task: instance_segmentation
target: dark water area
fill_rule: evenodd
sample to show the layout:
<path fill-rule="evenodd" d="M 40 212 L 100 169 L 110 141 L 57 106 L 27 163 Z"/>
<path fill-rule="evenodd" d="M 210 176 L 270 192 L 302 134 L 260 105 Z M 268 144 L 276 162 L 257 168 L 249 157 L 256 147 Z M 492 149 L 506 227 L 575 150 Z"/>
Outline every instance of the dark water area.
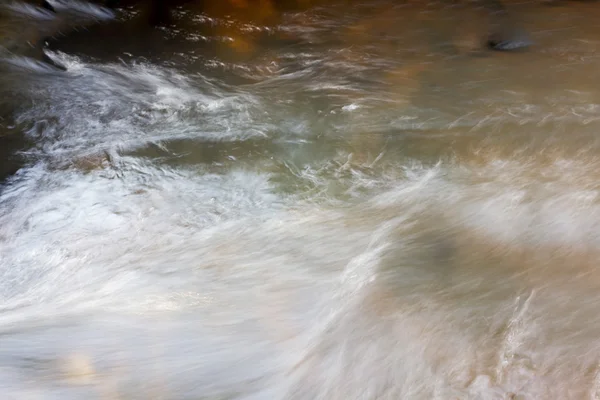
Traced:
<path fill-rule="evenodd" d="M 3 2 L 0 8 L 0 393 L 2 399 L 330 399 L 600 399 L 599 291 L 600 219 L 600 88 L 600 2 L 506 1 L 506 12 L 494 13 L 482 2 L 362 1 L 305 1 L 283 6 L 266 1 L 191 2 L 173 7 L 171 23 L 150 27 L 143 3 L 110 10 L 87 2 L 54 0 L 55 14 L 26 1 Z M 486 46 L 492 32 L 532 44 L 518 51 L 492 51 Z"/>

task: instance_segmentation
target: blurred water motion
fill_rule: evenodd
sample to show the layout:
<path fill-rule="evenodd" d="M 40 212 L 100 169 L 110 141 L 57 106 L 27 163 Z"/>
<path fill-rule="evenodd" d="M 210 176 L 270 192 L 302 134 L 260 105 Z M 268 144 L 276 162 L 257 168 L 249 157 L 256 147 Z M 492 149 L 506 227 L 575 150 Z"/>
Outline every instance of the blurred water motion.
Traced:
<path fill-rule="evenodd" d="M 101 8 L 63 2 L 64 12 L 53 14 L 17 1 L 2 9 L 0 35 L 3 48 L 0 81 L 0 334 L 0 392 L 2 399 L 324 399 L 600 399 L 599 377 L 600 224 L 600 119 L 598 5 L 594 3 L 506 3 L 536 44 L 522 53 L 493 53 L 481 46 L 489 23 L 477 5 L 380 0 L 371 2 L 315 1 L 279 8 L 272 3 L 214 2 L 201 9 L 196 1 L 174 9 L 173 24 L 153 29 L 139 25 L 140 8 L 126 7 L 111 15 Z M 49 35 L 46 55 L 68 69 L 61 72 L 33 59 L 26 45 Z"/>

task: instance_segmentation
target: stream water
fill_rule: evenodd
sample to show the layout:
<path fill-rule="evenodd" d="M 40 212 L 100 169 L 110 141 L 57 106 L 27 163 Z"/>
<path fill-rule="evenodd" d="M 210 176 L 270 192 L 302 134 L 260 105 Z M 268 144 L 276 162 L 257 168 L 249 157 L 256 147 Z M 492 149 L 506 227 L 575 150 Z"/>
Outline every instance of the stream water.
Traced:
<path fill-rule="evenodd" d="M 174 10 L 174 25 L 157 29 L 141 28 L 136 7 L 112 11 L 67 0 L 56 15 L 22 2 L 5 3 L 0 21 L 0 161 L 0 392 L 2 399 L 346 400 L 353 399 L 600 399 L 600 229 L 600 43 L 599 4 L 592 2 L 507 2 L 535 44 L 525 52 L 491 52 L 479 46 L 488 26 L 483 12 L 472 4 L 377 1 L 366 2 L 328 1 L 292 10 L 277 10 L 265 2 L 253 9 L 201 10 L 192 3 Z M 67 68 L 62 72 L 31 58 L 31 44 L 48 35 L 46 55 Z"/>

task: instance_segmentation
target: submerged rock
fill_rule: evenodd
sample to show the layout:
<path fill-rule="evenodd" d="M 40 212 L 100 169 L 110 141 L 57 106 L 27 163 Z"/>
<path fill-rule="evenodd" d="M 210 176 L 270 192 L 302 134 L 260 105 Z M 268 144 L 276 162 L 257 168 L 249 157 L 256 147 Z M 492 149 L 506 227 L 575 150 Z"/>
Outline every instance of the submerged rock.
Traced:
<path fill-rule="evenodd" d="M 503 51 L 522 50 L 530 47 L 533 43 L 529 37 L 520 26 L 516 17 L 509 12 L 500 0 L 484 0 L 483 3 L 489 14 L 489 18 L 490 34 L 487 40 L 487 47 L 493 50 Z"/>
<path fill-rule="evenodd" d="M 493 38 L 489 38 L 487 43 L 489 48 L 493 50 L 502 51 L 506 51 L 523 50 L 531 46 L 533 42 L 527 38 L 520 39 L 504 40 L 500 40 Z"/>

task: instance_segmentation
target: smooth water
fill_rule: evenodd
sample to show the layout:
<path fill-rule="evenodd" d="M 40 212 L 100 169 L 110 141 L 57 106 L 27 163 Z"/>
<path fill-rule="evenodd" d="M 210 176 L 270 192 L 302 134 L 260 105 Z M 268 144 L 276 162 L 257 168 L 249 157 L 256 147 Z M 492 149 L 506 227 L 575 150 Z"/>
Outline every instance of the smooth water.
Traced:
<path fill-rule="evenodd" d="M 515 3 L 510 5 L 536 44 L 522 53 L 492 53 L 478 46 L 487 26 L 481 10 L 471 4 L 430 4 L 384 0 L 370 2 L 328 2 L 286 12 L 264 7 L 242 12 L 202 12 L 193 5 L 175 10 L 175 26 L 150 31 L 136 24 L 137 9 L 120 10 L 112 21 L 109 11 L 77 2 L 55 16 L 16 1 L 3 9 L 0 30 L 5 49 L 0 67 L 0 148 L 2 183 L 0 187 L 0 394 L 2 399 L 253 399 L 333 400 L 360 399 L 600 399 L 600 229 L 600 89 L 600 26 L 597 22 L 600 5 L 593 3 Z M 46 55 L 68 67 L 64 73 L 30 58 L 26 41 L 52 33 Z"/>

